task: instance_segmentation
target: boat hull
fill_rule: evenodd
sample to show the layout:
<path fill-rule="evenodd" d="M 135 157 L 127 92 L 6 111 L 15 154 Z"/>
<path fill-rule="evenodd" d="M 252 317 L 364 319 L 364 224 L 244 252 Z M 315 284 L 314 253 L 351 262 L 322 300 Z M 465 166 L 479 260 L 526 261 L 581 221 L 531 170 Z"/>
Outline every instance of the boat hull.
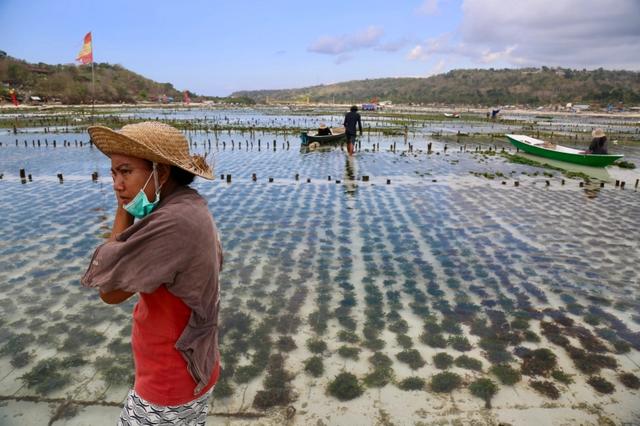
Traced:
<path fill-rule="evenodd" d="M 321 145 L 326 144 L 331 144 L 338 143 L 342 141 L 346 138 L 346 134 L 343 129 L 332 129 L 333 134 L 324 136 L 319 136 L 314 134 L 310 134 L 311 132 L 302 131 L 301 135 L 302 145 L 308 145 L 309 143 L 316 142 L 320 143 Z"/>
<path fill-rule="evenodd" d="M 617 160 L 623 158 L 623 155 L 611 155 L 589 154 L 581 153 L 577 150 L 560 146 L 557 146 L 564 150 L 552 149 L 547 148 L 530 143 L 527 141 L 536 141 L 543 142 L 523 135 L 505 135 L 514 146 L 523 151 L 530 154 L 555 160 L 593 167 L 604 167 L 611 164 Z M 575 151 L 577 152 L 566 152 L 564 151 Z"/>

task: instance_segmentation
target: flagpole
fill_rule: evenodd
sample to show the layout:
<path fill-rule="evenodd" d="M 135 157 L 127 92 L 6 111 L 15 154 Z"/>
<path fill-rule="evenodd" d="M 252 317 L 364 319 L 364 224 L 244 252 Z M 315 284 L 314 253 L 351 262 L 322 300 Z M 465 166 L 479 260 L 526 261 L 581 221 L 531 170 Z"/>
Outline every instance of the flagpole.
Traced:
<path fill-rule="evenodd" d="M 92 60 L 91 64 L 92 76 L 92 105 L 91 120 L 92 124 L 94 124 L 95 116 L 95 81 L 94 64 L 93 57 Z"/>

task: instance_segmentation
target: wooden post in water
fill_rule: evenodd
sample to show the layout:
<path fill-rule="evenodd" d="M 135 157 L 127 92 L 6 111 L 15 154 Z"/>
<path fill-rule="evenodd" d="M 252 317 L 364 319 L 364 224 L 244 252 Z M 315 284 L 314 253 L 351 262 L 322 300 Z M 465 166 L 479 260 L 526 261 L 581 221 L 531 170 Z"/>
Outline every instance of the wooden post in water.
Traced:
<path fill-rule="evenodd" d="M 25 169 L 21 169 L 20 168 L 19 173 L 21 179 L 25 179 L 26 178 L 26 174 Z"/>
<path fill-rule="evenodd" d="M 59 180 L 59 183 L 62 184 L 63 182 L 63 175 L 62 173 L 58 173 L 57 176 Z"/>
<path fill-rule="evenodd" d="M 252 175 L 252 179 L 254 182 L 257 181 L 257 177 L 256 173 L 253 173 Z"/>
<path fill-rule="evenodd" d="M 226 177 L 226 181 L 227 183 L 231 183 L 231 174 L 227 174 Z"/>

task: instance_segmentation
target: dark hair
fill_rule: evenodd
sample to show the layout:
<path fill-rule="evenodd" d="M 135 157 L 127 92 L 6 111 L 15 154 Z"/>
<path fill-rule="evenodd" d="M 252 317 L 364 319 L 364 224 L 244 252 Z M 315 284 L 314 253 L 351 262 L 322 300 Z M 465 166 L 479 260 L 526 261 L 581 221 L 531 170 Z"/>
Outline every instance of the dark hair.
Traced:
<path fill-rule="evenodd" d="M 353 105 L 352 107 L 351 105 L 350 111 L 355 112 L 358 110 L 357 106 Z"/>
<path fill-rule="evenodd" d="M 170 178 L 174 180 L 178 184 L 184 186 L 189 186 L 193 181 L 196 176 L 192 173 L 182 169 L 176 166 L 171 166 L 170 173 Z"/>

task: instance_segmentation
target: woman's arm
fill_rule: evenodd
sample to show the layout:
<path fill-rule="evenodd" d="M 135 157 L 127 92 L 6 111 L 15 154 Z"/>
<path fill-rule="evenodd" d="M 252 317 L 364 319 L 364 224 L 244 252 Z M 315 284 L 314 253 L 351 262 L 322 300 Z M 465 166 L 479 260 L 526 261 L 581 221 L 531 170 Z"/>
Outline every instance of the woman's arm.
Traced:
<path fill-rule="evenodd" d="M 118 203 L 118 205 L 112 230 L 108 241 L 115 241 L 116 235 L 122 232 L 134 223 L 134 217 L 131 215 Z M 118 304 L 123 302 L 132 296 L 134 293 L 127 292 L 122 290 L 113 290 L 113 291 L 104 293 L 100 292 L 100 296 L 103 301 L 108 304 Z"/>

